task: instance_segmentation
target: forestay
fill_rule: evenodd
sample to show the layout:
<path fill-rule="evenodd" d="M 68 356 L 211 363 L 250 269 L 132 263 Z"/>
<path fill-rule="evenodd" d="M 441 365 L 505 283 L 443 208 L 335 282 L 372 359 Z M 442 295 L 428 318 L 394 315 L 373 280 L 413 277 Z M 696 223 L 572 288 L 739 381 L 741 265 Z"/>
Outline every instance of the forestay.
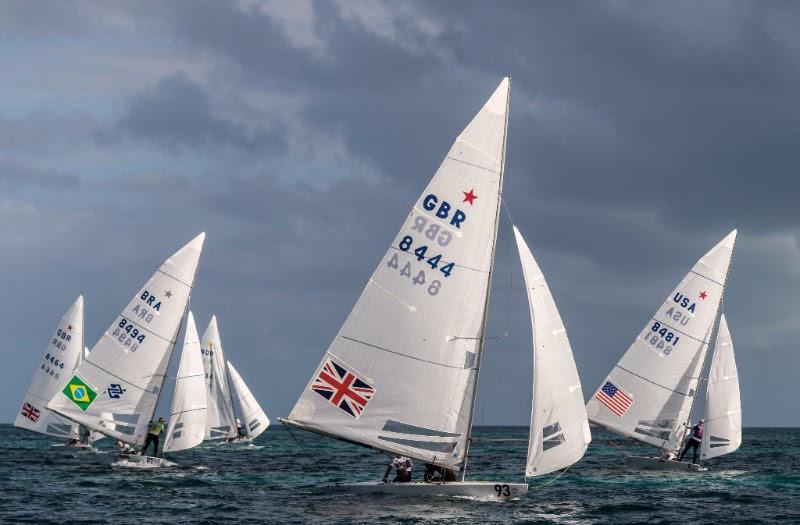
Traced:
<path fill-rule="evenodd" d="M 496 237 L 509 100 L 509 78 L 505 79 L 455 142 L 431 181 L 420 195 L 292 411 L 285 423 L 383 450 L 398 453 L 441 466 L 452 467 L 463 464 L 470 427 Z"/>
<path fill-rule="evenodd" d="M 526 477 L 543 475 L 571 465 L 583 457 L 591 439 L 580 381 L 565 328 L 544 276 L 519 230 L 514 226 L 514 232 L 521 261 L 529 303 L 533 335 L 533 394 L 528 455 L 526 469 Z"/>
<path fill-rule="evenodd" d="M 206 416 L 207 408 L 204 373 L 201 351 L 201 346 L 193 315 L 190 310 L 188 314 L 181 358 L 176 379 L 166 440 L 163 447 L 163 452 L 172 452 L 188 449 L 198 445 L 204 440 L 206 429 Z"/>
<path fill-rule="evenodd" d="M 269 419 L 240 375 L 229 360 L 227 363 L 232 385 L 232 390 L 234 395 L 238 400 L 244 427 L 249 438 L 254 439 L 262 433 L 269 427 L 270 423 Z"/>
<path fill-rule="evenodd" d="M 226 370 L 224 352 L 216 316 L 212 316 L 211 320 L 204 333 L 202 343 L 203 364 L 206 376 L 205 384 L 206 388 L 208 407 L 206 439 L 222 439 L 236 437 L 235 415 L 230 386 Z"/>
<path fill-rule="evenodd" d="M 737 232 L 734 230 L 702 257 L 670 294 L 599 388 L 587 405 L 589 420 L 616 432 L 671 451 L 679 449 L 684 433 L 683 423 L 687 421 L 724 290 Z"/>
<path fill-rule="evenodd" d="M 56 395 L 47 406 L 81 424 L 132 445 L 143 445 L 149 421 L 153 415 L 163 384 L 164 378 L 191 292 L 205 236 L 202 232 L 167 260 L 136 294 L 120 315 L 111 325 L 78 368 L 64 389 Z"/>
<path fill-rule="evenodd" d="M 46 408 L 46 403 L 66 385 L 79 361 L 83 346 L 84 300 L 82 294 L 74 302 L 61 319 L 47 346 L 46 353 L 38 364 L 27 393 L 14 422 L 13 426 L 52 436 L 73 439 L 79 439 L 79 430 L 77 424 L 54 413 Z"/>
<path fill-rule="evenodd" d="M 721 319 L 709 376 L 706 403 L 705 428 L 701 448 L 701 458 L 708 459 L 736 451 L 741 444 L 742 438 L 741 408 L 739 382 L 732 340 L 724 314 Z"/>

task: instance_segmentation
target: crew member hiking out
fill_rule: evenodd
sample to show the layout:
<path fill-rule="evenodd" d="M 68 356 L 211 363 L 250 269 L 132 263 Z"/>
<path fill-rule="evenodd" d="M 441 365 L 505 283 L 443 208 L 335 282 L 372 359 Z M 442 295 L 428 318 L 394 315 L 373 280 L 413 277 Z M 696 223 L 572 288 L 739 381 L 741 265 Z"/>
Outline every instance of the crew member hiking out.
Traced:
<path fill-rule="evenodd" d="M 158 452 L 159 436 L 164 429 L 164 418 L 160 417 L 157 421 L 151 421 L 148 428 L 148 432 L 144 446 L 140 454 L 144 456 L 148 447 L 152 442 L 154 450 L 153 453 L 154 458 L 158 456 Z"/>
<path fill-rule="evenodd" d="M 704 429 L 704 420 L 700 419 L 696 425 L 691 430 L 691 434 L 685 446 L 678 459 L 678 461 L 682 461 L 683 458 L 688 451 L 690 447 L 693 448 L 693 458 L 692 463 L 697 463 L 698 455 L 698 449 L 702 441 Z"/>
<path fill-rule="evenodd" d="M 393 482 L 405 483 L 411 481 L 411 475 L 413 464 L 411 459 L 403 456 L 397 455 L 387 467 L 383 479 L 384 484 L 388 481 L 388 476 L 392 469 L 395 469 L 396 473 Z"/>

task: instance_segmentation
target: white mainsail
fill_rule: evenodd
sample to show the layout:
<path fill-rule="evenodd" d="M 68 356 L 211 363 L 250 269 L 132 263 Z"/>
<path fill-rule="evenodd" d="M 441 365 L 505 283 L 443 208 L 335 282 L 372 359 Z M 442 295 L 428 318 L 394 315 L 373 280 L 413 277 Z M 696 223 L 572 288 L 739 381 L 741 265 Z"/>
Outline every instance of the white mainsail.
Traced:
<path fill-rule="evenodd" d="M 65 387 L 79 361 L 83 346 L 84 306 L 84 297 L 80 295 L 63 316 L 49 341 L 45 355 L 38 366 L 19 412 L 14 422 L 14 426 L 47 435 L 72 439 L 79 439 L 79 425 L 46 409 L 47 402 Z"/>
<path fill-rule="evenodd" d="M 684 432 L 684 423 L 688 420 L 724 291 L 737 233 L 735 229 L 702 257 L 667 298 L 595 393 L 587 405 L 589 420 L 620 434 L 657 446 L 667 451 L 675 451 L 680 447 Z"/>
<path fill-rule="evenodd" d="M 206 417 L 207 407 L 204 374 L 201 351 L 201 346 L 193 315 L 191 311 L 187 314 L 187 320 L 183 347 L 174 390 L 169 420 L 169 426 L 163 448 L 163 452 L 172 452 L 188 449 L 203 443 L 206 431 Z"/>
<path fill-rule="evenodd" d="M 567 467 L 582 458 L 591 440 L 591 436 L 579 377 L 566 331 L 554 300 L 542 272 L 523 237 L 515 225 L 514 231 L 522 266 L 528 297 L 534 342 L 533 353 L 533 394 L 528 455 L 526 466 L 526 477 L 543 475 Z"/>
<path fill-rule="evenodd" d="M 721 318 L 713 357 L 709 375 L 706 403 L 705 427 L 701 448 L 701 458 L 708 459 L 736 451 L 741 444 L 742 438 L 741 405 L 738 373 L 735 360 L 732 339 L 724 314 Z"/>
<path fill-rule="evenodd" d="M 206 425 L 206 439 L 223 439 L 236 437 L 237 433 L 232 395 L 226 369 L 224 352 L 216 316 L 212 316 L 202 338 L 202 351 L 208 407 L 208 412 Z"/>
<path fill-rule="evenodd" d="M 205 234 L 201 233 L 169 258 L 138 292 L 93 348 L 87 359 L 82 362 L 63 391 L 56 394 L 48 404 L 49 408 L 89 428 L 133 445 L 142 445 L 157 403 L 193 285 L 203 245 Z"/>
<path fill-rule="evenodd" d="M 472 418 L 496 240 L 507 127 L 510 80 L 505 77 L 490 98 L 456 140 L 430 182 L 415 204 L 287 419 L 287 424 L 390 452 L 403 454 L 426 462 L 452 468 L 464 464 Z"/>
<path fill-rule="evenodd" d="M 227 361 L 228 368 L 230 375 L 234 396 L 238 399 L 241 412 L 242 422 L 249 438 L 254 439 L 262 433 L 269 427 L 270 423 L 269 419 L 240 375 L 230 361 Z"/>

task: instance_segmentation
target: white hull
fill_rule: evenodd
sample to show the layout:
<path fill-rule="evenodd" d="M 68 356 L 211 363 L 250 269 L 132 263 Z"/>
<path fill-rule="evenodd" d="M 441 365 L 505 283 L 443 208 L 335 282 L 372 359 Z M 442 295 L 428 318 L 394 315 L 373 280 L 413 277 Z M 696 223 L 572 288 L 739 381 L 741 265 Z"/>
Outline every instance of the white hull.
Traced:
<path fill-rule="evenodd" d="M 66 443 L 64 444 L 60 444 L 52 445 L 52 447 L 63 447 L 71 449 L 84 450 L 92 450 L 92 444 L 88 443 L 82 443 L 70 444 Z"/>
<path fill-rule="evenodd" d="M 141 468 L 146 469 L 177 466 L 177 464 L 160 457 L 156 457 L 136 455 L 125 456 L 120 455 L 118 460 L 111 464 L 112 466 L 126 468 Z"/>
<path fill-rule="evenodd" d="M 386 494 L 402 496 L 431 496 L 429 495 L 464 497 L 486 500 L 494 500 L 501 501 L 520 498 L 525 495 L 528 489 L 528 483 L 506 483 L 494 482 L 469 481 L 463 482 L 426 483 L 422 482 L 397 483 L 365 482 L 332 485 L 331 490 L 359 494 Z"/>
<path fill-rule="evenodd" d="M 683 462 L 675 460 L 669 460 L 656 457 L 644 457 L 630 456 L 626 458 L 626 466 L 633 468 L 648 470 L 674 471 L 677 472 L 704 472 L 709 469 L 701 465 L 688 462 Z"/>

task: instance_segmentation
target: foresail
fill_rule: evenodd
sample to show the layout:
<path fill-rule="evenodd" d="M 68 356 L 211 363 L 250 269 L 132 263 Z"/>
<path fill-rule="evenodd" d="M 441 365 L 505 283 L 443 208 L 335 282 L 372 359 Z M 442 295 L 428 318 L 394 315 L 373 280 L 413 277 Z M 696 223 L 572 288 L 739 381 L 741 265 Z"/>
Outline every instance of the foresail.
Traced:
<path fill-rule="evenodd" d="M 13 425 L 17 427 L 56 437 L 75 439 L 79 437 L 78 425 L 71 421 L 50 411 L 46 406 L 50 399 L 66 385 L 78 363 L 83 346 L 84 306 L 84 299 L 81 294 L 73 303 L 61 319 L 48 343 L 45 355 L 38 364 L 30 385 Z"/>
<path fill-rule="evenodd" d="M 567 334 L 554 300 L 541 270 L 519 230 L 514 226 L 514 232 L 521 261 L 529 304 L 533 337 L 533 395 L 528 454 L 526 466 L 526 477 L 539 476 L 567 467 L 582 458 L 590 442 L 591 438 L 580 381 Z"/>
<path fill-rule="evenodd" d="M 237 436 L 232 395 L 225 365 L 226 361 L 216 316 L 213 316 L 204 333 L 202 341 L 202 351 L 208 407 L 206 427 L 206 439 L 221 439 L 232 438 Z"/>
<path fill-rule="evenodd" d="M 166 440 L 163 449 L 164 453 L 188 449 L 198 445 L 204 440 L 206 429 L 206 416 L 207 408 L 204 372 L 201 351 L 201 346 L 193 315 L 190 310 L 187 316 L 187 320 L 183 347 L 173 395 Z"/>
<path fill-rule="evenodd" d="M 255 439 L 269 427 L 270 423 L 269 419 L 240 375 L 230 361 L 227 362 L 229 371 L 234 395 L 238 400 L 242 413 L 242 422 L 249 438 Z"/>
<path fill-rule="evenodd" d="M 134 296 L 131 301 L 106 331 L 63 389 L 52 398 L 47 406 L 53 410 L 89 428 L 130 444 L 143 444 L 150 419 L 153 415 L 195 278 L 205 235 L 200 234 L 165 261 L 159 269 Z"/>
<path fill-rule="evenodd" d="M 741 408 L 739 382 L 732 340 L 724 314 L 722 314 L 709 376 L 706 403 L 705 428 L 701 448 L 701 458 L 708 459 L 736 451 L 741 444 L 742 438 Z"/>
<path fill-rule="evenodd" d="M 496 237 L 508 112 L 509 84 L 507 77 L 455 142 L 431 181 L 420 195 L 292 411 L 286 423 L 331 436 L 452 468 L 463 462 L 467 445 Z"/>
<path fill-rule="evenodd" d="M 735 229 L 702 257 L 671 293 L 598 389 L 587 405 L 589 420 L 623 435 L 669 450 L 675 450 L 679 447 L 684 434 L 683 424 L 687 421 L 724 290 L 737 233 Z"/>

